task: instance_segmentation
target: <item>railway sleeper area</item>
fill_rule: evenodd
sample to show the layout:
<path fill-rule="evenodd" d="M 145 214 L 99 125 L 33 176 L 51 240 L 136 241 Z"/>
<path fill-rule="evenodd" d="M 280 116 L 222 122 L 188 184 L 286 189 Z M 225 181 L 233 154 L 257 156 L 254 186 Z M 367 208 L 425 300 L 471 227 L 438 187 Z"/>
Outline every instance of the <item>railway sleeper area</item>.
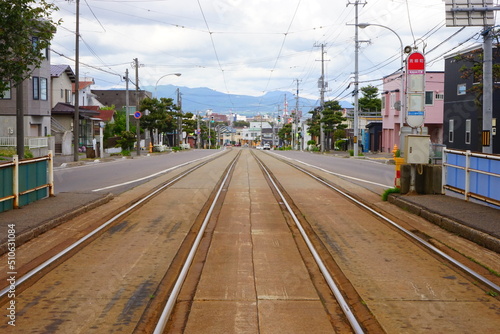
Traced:
<path fill-rule="evenodd" d="M 217 157 L 193 166 L 189 165 L 154 179 L 118 196 L 108 204 L 84 214 L 25 244 L 19 250 L 19 272 L 31 276 L 16 289 L 17 322 L 15 328 L 2 322 L 0 331 L 8 333 L 423 333 L 492 333 L 500 329 L 500 307 L 498 294 L 488 293 L 498 288 L 498 278 L 489 276 L 480 280 L 407 236 L 384 219 L 302 171 L 266 152 L 234 148 Z M 338 184 L 343 191 L 382 212 L 385 204 L 377 204 L 381 198 L 368 190 L 331 175 L 316 173 L 316 177 Z M 390 218 L 405 228 L 412 229 L 414 221 L 403 214 L 392 212 Z M 72 244 L 96 229 L 100 230 L 76 247 Z M 72 250 L 62 256 L 56 256 L 67 247 Z M 2 308 L 7 306 L 5 296 L 1 296 Z M 499 265 L 500 256 L 489 257 Z M 0 277 L 3 285 L 8 277 Z"/>

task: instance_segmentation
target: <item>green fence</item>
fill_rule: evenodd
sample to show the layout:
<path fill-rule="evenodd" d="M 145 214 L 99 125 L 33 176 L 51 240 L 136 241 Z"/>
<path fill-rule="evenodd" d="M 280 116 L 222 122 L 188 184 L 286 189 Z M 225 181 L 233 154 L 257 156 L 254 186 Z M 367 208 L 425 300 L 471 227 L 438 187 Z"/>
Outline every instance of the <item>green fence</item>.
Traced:
<path fill-rule="evenodd" d="M 18 160 L 15 155 L 13 161 L 8 163 L 0 164 L 0 212 L 1 212 L 21 207 L 38 200 L 45 198 L 50 195 L 53 196 L 53 163 L 52 154 L 50 151 L 47 156 L 33 159 Z"/>

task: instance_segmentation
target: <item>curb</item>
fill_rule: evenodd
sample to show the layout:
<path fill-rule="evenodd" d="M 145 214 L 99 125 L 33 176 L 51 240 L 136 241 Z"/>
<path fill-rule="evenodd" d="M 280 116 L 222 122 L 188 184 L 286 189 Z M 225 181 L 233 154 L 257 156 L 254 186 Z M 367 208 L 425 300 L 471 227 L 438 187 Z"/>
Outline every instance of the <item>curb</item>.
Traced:
<path fill-rule="evenodd" d="M 74 210 L 63 213 L 58 216 L 49 219 L 43 222 L 35 228 L 22 232 L 16 236 L 16 248 L 36 237 L 63 223 L 72 219 L 84 213 L 109 202 L 114 198 L 113 194 L 109 193 L 104 196 L 96 200 L 90 202 Z M 0 255 L 7 253 L 8 249 L 8 243 L 7 242 L 0 244 Z"/>
<path fill-rule="evenodd" d="M 404 199 L 400 196 L 390 194 L 388 197 L 388 201 L 392 204 L 396 205 L 401 208 L 406 210 L 411 213 L 417 215 L 442 228 L 443 229 L 453 233 L 497 253 L 500 253 L 500 239 L 493 237 L 488 234 L 466 226 L 465 223 L 437 213 L 431 210 L 429 210 Z"/>

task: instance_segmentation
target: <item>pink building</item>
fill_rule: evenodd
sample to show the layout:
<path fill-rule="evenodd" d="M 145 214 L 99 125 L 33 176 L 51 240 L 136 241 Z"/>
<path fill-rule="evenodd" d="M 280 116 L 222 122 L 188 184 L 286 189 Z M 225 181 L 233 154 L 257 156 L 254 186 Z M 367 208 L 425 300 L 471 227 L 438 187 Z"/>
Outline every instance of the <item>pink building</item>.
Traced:
<path fill-rule="evenodd" d="M 402 149 L 401 140 L 401 130 L 403 124 L 403 134 L 407 133 L 411 133 L 411 129 L 404 123 L 404 114 L 399 107 L 401 84 L 401 80 L 400 73 L 396 73 L 383 79 L 382 106 L 382 152 L 392 152 L 395 144 Z M 422 128 L 418 129 L 418 133 L 427 134 L 431 136 L 431 143 L 442 144 L 443 140 L 443 122 L 444 100 L 444 72 L 426 72 L 425 95 L 425 120 Z"/>

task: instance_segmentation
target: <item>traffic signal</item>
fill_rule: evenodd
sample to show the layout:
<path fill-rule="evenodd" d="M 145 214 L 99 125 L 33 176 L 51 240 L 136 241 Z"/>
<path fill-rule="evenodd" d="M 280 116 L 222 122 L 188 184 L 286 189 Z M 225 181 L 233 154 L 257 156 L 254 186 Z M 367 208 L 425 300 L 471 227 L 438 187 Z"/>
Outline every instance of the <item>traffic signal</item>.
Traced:
<path fill-rule="evenodd" d="M 281 120 L 281 116 L 279 114 L 278 116 L 278 122 L 282 121 Z"/>
<path fill-rule="evenodd" d="M 211 123 L 214 123 L 214 116 L 211 116 Z"/>

